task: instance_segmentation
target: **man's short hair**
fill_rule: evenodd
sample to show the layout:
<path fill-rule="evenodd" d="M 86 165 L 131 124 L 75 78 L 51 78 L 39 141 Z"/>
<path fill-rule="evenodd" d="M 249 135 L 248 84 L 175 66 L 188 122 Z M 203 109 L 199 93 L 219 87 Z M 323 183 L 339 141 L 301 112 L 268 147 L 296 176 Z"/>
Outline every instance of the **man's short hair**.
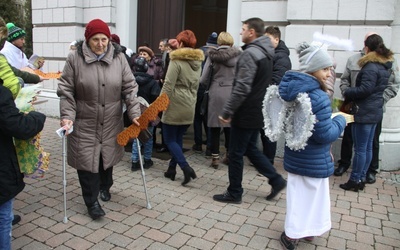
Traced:
<path fill-rule="evenodd" d="M 264 35 L 264 26 L 265 28 L 264 22 L 262 19 L 255 17 L 254 18 L 250 18 L 244 21 L 243 20 L 243 24 L 247 24 L 248 25 L 248 29 L 254 29 L 257 37 L 260 37 Z"/>
<path fill-rule="evenodd" d="M 269 26 L 265 29 L 265 33 L 267 33 L 275 38 L 281 39 L 281 33 L 279 27 L 275 26 Z"/>

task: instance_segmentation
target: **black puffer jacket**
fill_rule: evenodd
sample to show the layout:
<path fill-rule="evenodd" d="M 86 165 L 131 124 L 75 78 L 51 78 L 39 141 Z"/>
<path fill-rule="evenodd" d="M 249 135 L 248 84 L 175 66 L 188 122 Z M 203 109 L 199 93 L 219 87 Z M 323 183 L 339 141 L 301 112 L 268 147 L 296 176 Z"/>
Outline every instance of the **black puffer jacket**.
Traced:
<path fill-rule="evenodd" d="M 241 128 L 258 129 L 263 127 L 262 100 L 263 102 L 267 87 L 271 84 L 272 78 L 272 73 L 274 50 L 269 38 L 265 36 L 261 36 L 250 43 L 243 46 L 243 51 L 238 60 L 235 71 L 235 78 L 233 84 L 232 94 L 225 104 L 222 114 L 223 119 L 232 118 L 231 124 Z"/>
<path fill-rule="evenodd" d="M 290 52 L 286 45 L 285 45 L 284 41 L 280 40 L 277 47 L 275 49 L 275 54 L 273 58 L 273 67 L 272 84 L 277 85 L 280 83 L 283 76 L 286 72 L 286 71 L 291 70 L 292 66 L 289 56 Z"/>
<path fill-rule="evenodd" d="M 16 107 L 10 91 L 0 84 L 0 205 L 15 197 L 18 193 L 22 191 L 25 185 L 23 181 L 23 175 L 20 171 L 14 144 L 13 141 L 13 137 L 20 139 L 28 139 L 40 132 L 43 128 L 46 116 L 43 114 L 33 111 L 26 115 L 20 112 Z"/>
<path fill-rule="evenodd" d="M 383 119 L 383 106 L 384 102 L 383 97 L 383 93 L 388 84 L 390 73 L 389 69 L 392 67 L 393 58 L 385 58 L 379 55 L 375 52 L 370 52 L 361 58 L 358 63 L 361 68 L 356 80 L 356 87 L 347 88 L 342 95 L 347 99 L 354 101 L 356 106 L 354 107 L 355 111 L 354 118 L 355 122 L 360 123 L 377 123 Z"/>

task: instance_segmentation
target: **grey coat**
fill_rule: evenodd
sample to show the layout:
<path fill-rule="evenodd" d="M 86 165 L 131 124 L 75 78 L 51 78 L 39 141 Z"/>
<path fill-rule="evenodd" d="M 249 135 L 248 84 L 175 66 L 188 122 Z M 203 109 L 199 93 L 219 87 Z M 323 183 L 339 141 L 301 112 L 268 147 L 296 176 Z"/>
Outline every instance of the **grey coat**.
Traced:
<path fill-rule="evenodd" d="M 221 124 L 218 117 L 222 112 L 222 110 L 226 101 L 231 95 L 234 78 L 236 64 L 239 56 L 242 52 L 239 48 L 227 46 L 221 46 L 215 49 L 210 47 L 207 58 L 200 81 L 200 83 L 207 87 L 210 70 L 211 60 L 213 63 L 213 74 L 212 81 L 210 86 L 209 95 L 207 126 L 210 127 L 230 127 L 230 124 Z"/>
<path fill-rule="evenodd" d="M 77 50 L 69 54 L 58 86 L 57 93 L 60 98 L 60 119 L 68 119 L 73 121 L 74 131 L 68 137 L 68 163 L 75 169 L 98 173 L 100 154 L 102 155 L 104 168 L 106 169 L 118 163 L 122 158 L 125 149 L 117 143 L 117 135 L 123 130 L 122 109 L 122 101 L 126 102 L 128 117 L 132 119 L 140 116 L 139 103 L 136 96 L 138 87 L 127 61 L 119 46 L 109 44 L 108 49 L 103 58 L 97 59 L 85 42 L 77 44 Z"/>

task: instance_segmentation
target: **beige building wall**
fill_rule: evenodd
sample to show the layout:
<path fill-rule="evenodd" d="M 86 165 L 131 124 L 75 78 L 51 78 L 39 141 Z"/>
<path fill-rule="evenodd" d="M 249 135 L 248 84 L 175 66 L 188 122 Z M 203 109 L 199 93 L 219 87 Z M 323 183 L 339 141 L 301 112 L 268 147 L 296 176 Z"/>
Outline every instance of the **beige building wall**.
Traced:
<path fill-rule="evenodd" d="M 362 48 L 364 35 L 369 31 L 378 32 L 384 39 L 386 45 L 394 51 L 396 59 L 400 61 L 400 0 L 270 0 L 244 1 L 228 0 L 227 30 L 233 34 L 236 40 L 240 41 L 240 35 L 241 21 L 251 17 L 259 17 L 265 20 L 265 25 L 275 25 L 281 28 L 284 40 L 291 51 L 291 58 L 294 70 L 298 68 L 298 58 L 294 50 L 296 44 L 303 41 L 312 41 L 312 36 L 315 31 L 336 36 L 340 38 L 353 40 L 355 51 L 345 51 L 339 48 L 330 47 L 329 52 L 336 59 L 338 75 L 343 72 L 347 58 Z M 32 10 L 34 53 L 43 55 L 47 60 L 43 71 L 59 71 L 63 69 L 65 59 L 69 51 L 69 45 L 72 41 L 83 38 L 84 27 L 89 20 L 99 17 L 109 24 L 113 33 L 117 33 L 121 38 L 121 43 L 132 48 L 136 48 L 136 25 L 137 1 L 121 0 L 67 0 L 63 1 L 47 0 L 32 0 Z M 384 116 L 381 139 L 380 165 L 383 170 L 400 170 L 400 119 L 398 115 L 400 111 L 400 97 L 396 97 L 387 103 L 387 110 Z M 51 80 L 43 83 L 42 95 L 48 102 L 37 107 L 50 116 L 58 116 L 58 99 L 55 93 L 57 82 Z M 339 159 L 340 139 L 334 143 L 334 153 L 336 160 Z M 339 83 L 338 79 L 335 96 L 340 98 Z M 278 154 L 282 154 L 283 143 L 281 143 Z"/>

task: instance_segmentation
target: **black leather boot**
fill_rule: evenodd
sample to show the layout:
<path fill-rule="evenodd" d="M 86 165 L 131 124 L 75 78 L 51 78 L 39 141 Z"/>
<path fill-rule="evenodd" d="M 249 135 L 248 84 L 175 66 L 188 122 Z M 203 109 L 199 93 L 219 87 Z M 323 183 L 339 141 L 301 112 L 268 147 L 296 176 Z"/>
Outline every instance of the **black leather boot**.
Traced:
<path fill-rule="evenodd" d="M 190 182 L 191 178 L 193 179 L 197 178 L 195 171 L 189 166 L 185 166 L 187 167 L 182 168 L 182 170 L 184 174 L 184 181 L 182 182 L 182 186 L 186 186 L 185 185 Z"/>
<path fill-rule="evenodd" d="M 164 173 L 164 177 L 171 179 L 173 181 L 175 180 L 176 172 L 176 165 L 175 167 L 169 166 L 167 171 L 165 172 Z"/>
<path fill-rule="evenodd" d="M 359 190 L 364 190 L 365 186 L 365 182 L 361 181 L 359 184 Z"/>
<path fill-rule="evenodd" d="M 93 220 L 95 220 L 99 218 L 104 216 L 105 214 L 104 210 L 101 207 L 98 201 L 95 201 L 92 205 L 88 206 L 87 205 L 88 211 L 88 212 L 90 216 Z"/>
<path fill-rule="evenodd" d="M 345 190 L 352 190 L 350 191 L 358 192 L 359 188 L 360 187 L 358 182 L 350 180 L 346 183 L 338 185 L 341 186 L 339 187 Z"/>
<path fill-rule="evenodd" d="M 342 176 L 344 172 L 345 173 L 348 169 L 350 167 L 340 166 L 339 166 L 335 169 L 334 174 L 336 176 Z"/>

